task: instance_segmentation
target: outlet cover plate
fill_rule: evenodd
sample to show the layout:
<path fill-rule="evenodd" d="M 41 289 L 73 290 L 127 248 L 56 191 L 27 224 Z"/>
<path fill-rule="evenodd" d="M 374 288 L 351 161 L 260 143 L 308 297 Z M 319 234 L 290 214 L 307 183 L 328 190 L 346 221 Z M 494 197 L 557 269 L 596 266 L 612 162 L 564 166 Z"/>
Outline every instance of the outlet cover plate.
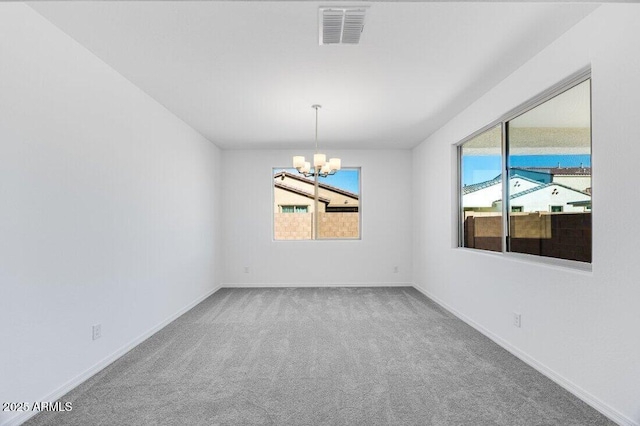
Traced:
<path fill-rule="evenodd" d="M 96 340 L 100 338 L 101 338 L 101 324 L 97 324 L 92 326 L 92 340 Z"/>
<path fill-rule="evenodd" d="M 514 311 L 513 316 L 513 323 L 515 327 L 521 328 L 521 314 L 519 313 L 515 313 Z"/>

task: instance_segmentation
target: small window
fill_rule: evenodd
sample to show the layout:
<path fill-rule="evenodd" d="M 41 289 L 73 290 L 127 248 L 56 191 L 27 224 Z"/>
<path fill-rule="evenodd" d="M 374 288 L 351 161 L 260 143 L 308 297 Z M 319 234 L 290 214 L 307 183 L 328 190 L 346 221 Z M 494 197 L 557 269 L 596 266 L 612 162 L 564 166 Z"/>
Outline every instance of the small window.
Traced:
<path fill-rule="evenodd" d="M 523 206 L 511 206 L 511 212 L 514 213 L 519 213 L 523 212 Z"/>
<path fill-rule="evenodd" d="M 551 206 L 551 210 L 549 210 L 553 213 L 556 213 L 563 212 L 563 206 Z"/>
<path fill-rule="evenodd" d="M 288 205 L 282 205 L 280 209 L 282 213 L 307 213 L 308 211 L 308 206 Z"/>
<path fill-rule="evenodd" d="M 274 240 L 346 239 L 358 239 L 360 235 L 360 168 L 343 168 L 333 175 L 318 178 L 317 195 L 314 177 L 306 177 L 298 173 L 296 169 L 273 168 Z"/>

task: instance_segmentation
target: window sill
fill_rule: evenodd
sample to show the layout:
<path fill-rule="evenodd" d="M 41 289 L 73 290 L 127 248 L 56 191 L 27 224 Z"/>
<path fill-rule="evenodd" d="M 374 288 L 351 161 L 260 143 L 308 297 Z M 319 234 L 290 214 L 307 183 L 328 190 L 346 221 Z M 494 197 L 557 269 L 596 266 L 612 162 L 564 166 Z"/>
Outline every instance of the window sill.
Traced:
<path fill-rule="evenodd" d="M 497 252 L 485 250 L 461 247 L 457 247 L 457 249 L 466 252 L 495 257 L 501 257 L 507 260 L 534 265 L 538 265 L 553 268 L 557 268 L 568 271 L 592 273 L 592 263 L 588 263 L 570 260 L 541 256 L 520 253 L 506 252 Z"/>

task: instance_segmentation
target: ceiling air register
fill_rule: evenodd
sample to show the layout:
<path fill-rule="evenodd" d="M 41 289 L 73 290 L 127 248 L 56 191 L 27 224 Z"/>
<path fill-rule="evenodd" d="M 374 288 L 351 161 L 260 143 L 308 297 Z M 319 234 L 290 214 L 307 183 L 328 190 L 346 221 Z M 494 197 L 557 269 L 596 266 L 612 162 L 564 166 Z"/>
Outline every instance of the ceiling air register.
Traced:
<path fill-rule="evenodd" d="M 359 44 L 361 34 L 363 30 L 366 11 L 367 7 L 352 7 L 350 8 L 338 7 L 319 8 L 319 45 L 336 44 Z"/>

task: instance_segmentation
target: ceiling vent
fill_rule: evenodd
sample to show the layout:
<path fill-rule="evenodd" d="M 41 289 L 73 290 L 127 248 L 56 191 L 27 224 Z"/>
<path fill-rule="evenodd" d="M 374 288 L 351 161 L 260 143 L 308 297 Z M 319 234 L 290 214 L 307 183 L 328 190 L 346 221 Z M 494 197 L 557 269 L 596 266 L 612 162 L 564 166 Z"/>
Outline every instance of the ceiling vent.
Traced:
<path fill-rule="evenodd" d="M 351 7 L 347 8 L 335 7 L 319 8 L 319 45 L 336 44 L 359 44 L 361 34 L 363 30 L 366 10 L 366 7 Z"/>

